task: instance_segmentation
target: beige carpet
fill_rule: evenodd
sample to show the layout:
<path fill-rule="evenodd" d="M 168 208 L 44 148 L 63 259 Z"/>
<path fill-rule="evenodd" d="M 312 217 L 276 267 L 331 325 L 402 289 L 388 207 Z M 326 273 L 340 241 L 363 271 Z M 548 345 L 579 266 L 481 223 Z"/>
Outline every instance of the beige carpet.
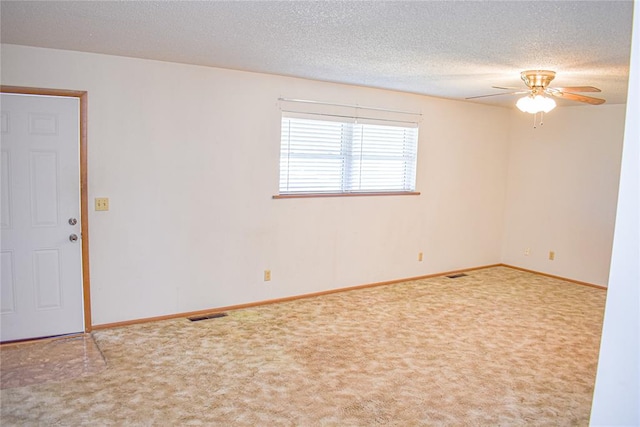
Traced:
<path fill-rule="evenodd" d="M 1 390 L 1 425 L 92 425 L 323 426 L 462 426 L 494 426 L 498 425 L 557 426 L 588 425 L 606 291 L 501 267 L 473 271 L 461 279 L 435 278 L 366 289 L 230 312 L 226 317 L 192 323 L 184 319 L 165 321 L 95 332 L 94 337 L 107 363 L 106 369 L 70 379 Z"/>

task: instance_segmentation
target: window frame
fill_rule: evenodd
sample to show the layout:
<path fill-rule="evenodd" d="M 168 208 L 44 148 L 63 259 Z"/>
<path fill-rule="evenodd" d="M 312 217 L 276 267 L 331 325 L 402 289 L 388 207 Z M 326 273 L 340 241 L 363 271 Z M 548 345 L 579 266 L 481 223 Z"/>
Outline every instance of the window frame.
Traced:
<path fill-rule="evenodd" d="M 283 111 L 280 120 L 281 126 L 280 130 L 279 181 L 278 194 L 274 195 L 273 199 L 302 198 L 349 197 L 378 196 L 421 195 L 417 188 L 417 171 L 419 140 L 419 125 L 417 121 L 388 120 L 389 119 L 359 117 L 330 114 Z M 350 137 L 346 138 L 342 132 L 340 138 L 340 151 L 344 159 L 340 171 L 340 191 L 282 191 L 283 169 L 283 154 L 291 149 L 285 147 L 284 141 L 285 130 L 284 126 L 287 120 L 306 120 L 318 122 L 337 122 L 344 130 L 345 126 Z M 380 126 L 391 128 L 395 127 L 402 128 L 404 133 L 408 129 L 415 128 L 415 135 L 408 143 L 411 150 L 409 155 L 399 156 L 397 160 L 403 162 L 405 170 L 409 161 L 414 160 L 410 166 L 413 172 L 405 172 L 404 177 L 397 182 L 406 187 L 407 182 L 411 184 L 409 189 L 395 190 L 382 188 L 367 190 L 362 190 L 362 182 L 357 183 L 355 191 L 347 188 L 353 188 L 350 176 L 352 174 L 363 174 L 366 178 L 366 169 L 354 170 L 352 165 L 357 162 L 352 150 L 358 145 L 353 136 L 356 126 L 360 126 L 363 135 L 367 125 Z M 364 146 L 368 148 L 375 144 L 372 139 Z M 371 156 L 375 158 L 375 154 L 364 152 L 365 156 Z M 313 159 L 313 155 L 309 154 L 308 158 Z M 287 174 L 291 173 L 288 166 Z M 406 173 L 413 173 L 412 177 Z M 368 177 L 375 178 L 375 174 Z M 410 181 L 406 181 L 408 175 Z M 407 144 L 406 140 L 403 144 Z"/>

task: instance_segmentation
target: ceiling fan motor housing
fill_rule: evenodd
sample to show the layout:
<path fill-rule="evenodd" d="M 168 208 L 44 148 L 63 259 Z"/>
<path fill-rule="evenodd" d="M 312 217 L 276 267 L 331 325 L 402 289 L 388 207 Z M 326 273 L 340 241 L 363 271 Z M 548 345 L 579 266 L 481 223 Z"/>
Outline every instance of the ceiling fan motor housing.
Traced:
<path fill-rule="evenodd" d="M 521 72 L 521 78 L 527 86 L 532 89 L 536 88 L 545 89 L 554 78 L 556 73 L 554 71 L 544 70 L 529 70 Z"/>

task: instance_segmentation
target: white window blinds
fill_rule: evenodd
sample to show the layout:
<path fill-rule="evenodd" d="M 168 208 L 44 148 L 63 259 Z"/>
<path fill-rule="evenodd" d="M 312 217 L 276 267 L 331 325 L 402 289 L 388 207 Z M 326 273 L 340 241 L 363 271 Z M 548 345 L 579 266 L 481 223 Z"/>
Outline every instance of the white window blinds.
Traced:
<path fill-rule="evenodd" d="M 415 185 L 418 129 L 416 124 L 389 122 L 368 119 L 364 122 L 322 115 L 313 118 L 303 117 L 299 115 L 283 115 L 281 133 L 280 174 L 279 194 L 395 192 L 406 192 L 415 191 Z"/>

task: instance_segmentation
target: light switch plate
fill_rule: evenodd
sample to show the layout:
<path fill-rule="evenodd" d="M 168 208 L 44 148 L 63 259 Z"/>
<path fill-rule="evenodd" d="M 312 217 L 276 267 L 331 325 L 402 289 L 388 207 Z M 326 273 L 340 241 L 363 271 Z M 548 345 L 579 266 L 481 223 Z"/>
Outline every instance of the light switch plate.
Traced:
<path fill-rule="evenodd" d="M 95 198 L 95 210 L 98 211 L 108 211 L 109 209 L 109 199 L 107 198 Z"/>

